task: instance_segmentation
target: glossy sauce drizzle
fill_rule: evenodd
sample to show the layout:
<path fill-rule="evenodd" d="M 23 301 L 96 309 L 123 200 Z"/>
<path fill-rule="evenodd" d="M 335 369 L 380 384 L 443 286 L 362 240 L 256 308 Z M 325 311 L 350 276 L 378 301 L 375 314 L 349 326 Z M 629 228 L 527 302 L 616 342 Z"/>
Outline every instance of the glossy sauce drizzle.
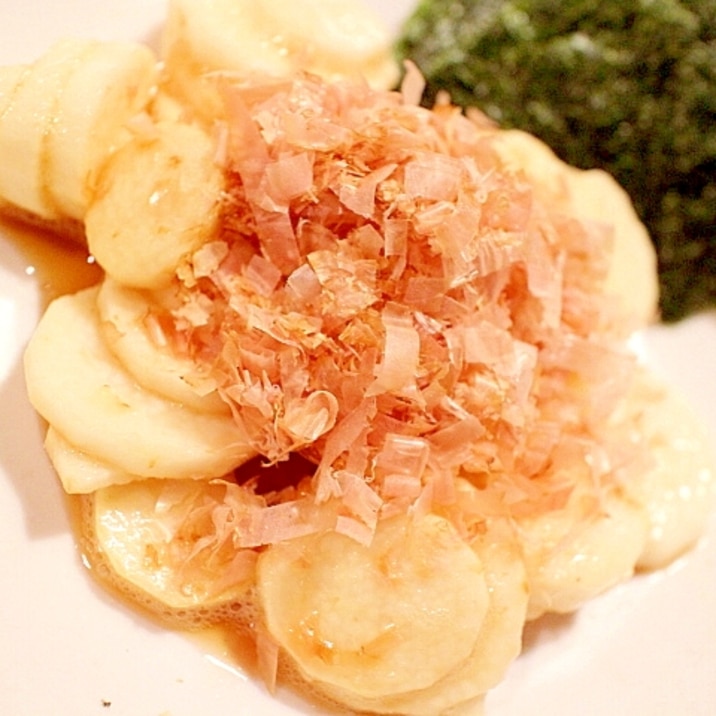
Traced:
<path fill-rule="evenodd" d="M 10 243 L 20 251 L 25 260 L 25 273 L 34 278 L 42 299 L 43 307 L 59 296 L 75 292 L 98 282 L 102 276 L 102 271 L 89 254 L 86 247 L 78 241 L 66 238 L 43 228 L 35 227 L 11 219 L 3 218 L 0 221 L 0 241 Z"/>

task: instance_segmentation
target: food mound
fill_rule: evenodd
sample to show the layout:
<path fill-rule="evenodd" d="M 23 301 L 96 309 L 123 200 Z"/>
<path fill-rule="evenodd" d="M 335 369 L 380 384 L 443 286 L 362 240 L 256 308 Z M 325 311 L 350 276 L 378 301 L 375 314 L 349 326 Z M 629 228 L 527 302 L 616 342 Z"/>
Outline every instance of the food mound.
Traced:
<path fill-rule="evenodd" d="M 83 495 L 85 545 L 99 573 L 149 609 L 174 623 L 248 630 L 255 640 L 261 670 L 270 687 L 286 682 L 338 706 L 367 712 L 434 715 L 481 699 L 519 654 L 524 623 L 548 612 L 568 612 L 642 568 L 663 566 L 693 543 L 705 524 L 714 483 L 705 437 L 689 408 L 652 378 L 630 349 L 629 340 L 656 312 L 654 259 L 649 240 L 624 194 L 605 173 L 571 170 L 528 134 L 502 131 L 478 112 L 467 117 L 444 100 L 430 110 L 420 107 L 420 78 L 410 70 L 400 92 L 296 70 L 280 77 L 230 72 L 202 73 L 201 105 L 171 90 L 171 62 L 122 127 L 115 146 L 90 174 L 76 216 L 105 275 L 99 285 L 55 300 L 43 316 L 25 355 L 27 386 L 32 403 L 49 424 L 46 447 L 66 492 Z"/>

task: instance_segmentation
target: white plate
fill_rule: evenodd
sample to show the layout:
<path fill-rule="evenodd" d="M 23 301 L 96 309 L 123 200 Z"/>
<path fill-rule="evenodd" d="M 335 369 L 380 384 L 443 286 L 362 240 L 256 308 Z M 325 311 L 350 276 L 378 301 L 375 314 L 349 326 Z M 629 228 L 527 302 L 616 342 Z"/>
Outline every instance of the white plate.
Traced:
<path fill-rule="evenodd" d="M 316 714 L 321 712 L 285 693 L 274 699 L 235 665 L 208 652 L 198 642 L 159 628 L 97 587 L 81 563 L 63 498 L 42 449 L 41 427 L 25 397 L 20 354 L 40 313 L 41 297 L 36 278 L 26 271 L 32 262 L 0 226 L 0 713 L 15 716 L 216 716 L 220 714 Z M 487 716 L 615 716 L 708 716 L 716 703 L 716 523 L 700 546 L 668 570 L 636 579 L 593 602 L 572 618 L 552 620 L 528 631 L 525 650 L 503 684 L 488 697 Z M 55 37 L 77 35 L 106 39 L 137 38 L 153 41 L 165 10 L 161 0 L 4 0 L 0 9 L 0 64 L 33 60 Z M 716 360 L 716 315 L 704 315 L 673 328 L 656 328 L 645 336 L 645 350 L 662 372 L 685 390 L 716 434 L 716 388 L 712 376 Z M 412 3 L 372 1 L 393 26 Z"/>

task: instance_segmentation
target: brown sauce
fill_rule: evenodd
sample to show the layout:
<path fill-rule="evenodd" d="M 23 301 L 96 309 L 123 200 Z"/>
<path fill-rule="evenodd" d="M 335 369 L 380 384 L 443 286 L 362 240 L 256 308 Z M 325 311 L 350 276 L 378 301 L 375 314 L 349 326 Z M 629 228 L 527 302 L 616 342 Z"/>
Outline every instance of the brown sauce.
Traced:
<path fill-rule="evenodd" d="M 2 217 L 0 221 L 0 241 L 10 243 L 18 249 L 25 259 L 25 273 L 35 279 L 37 287 L 45 305 L 61 295 L 75 292 L 96 283 L 101 279 L 102 271 L 80 241 L 63 237 L 45 228 L 33 226 L 14 219 Z"/>

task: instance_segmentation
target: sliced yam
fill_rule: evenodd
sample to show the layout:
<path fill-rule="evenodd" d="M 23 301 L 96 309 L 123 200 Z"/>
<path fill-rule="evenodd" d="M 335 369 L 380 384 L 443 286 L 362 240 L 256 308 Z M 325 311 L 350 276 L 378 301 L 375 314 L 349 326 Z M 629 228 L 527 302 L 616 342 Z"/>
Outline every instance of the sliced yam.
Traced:
<path fill-rule="evenodd" d="M 2 116 L 11 108 L 14 96 L 21 86 L 25 75 L 30 72 L 30 65 L 0 66 L 0 126 L 2 126 Z M 21 209 L 16 205 L 12 204 L 0 193 L 0 214 L 16 217 L 28 214 L 26 210 Z"/>
<path fill-rule="evenodd" d="M 535 188 L 546 200 L 583 220 L 589 220 L 612 225 L 614 238 L 610 267 L 605 288 L 618 299 L 628 330 L 641 328 L 654 322 L 658 314 L 658 289 L 656 253 L 647 231 L 639 219 L 627 193 L 610 175 L 601 170 L 581 170 L 562 162 L 550 148 L 534 136 L 519 130 L 504 130 L 497 135 L 495 146 L 508 168 L 524 172 Z"/>
<path fill-rule="evenodd" d="M 87 494 L 101 488 L 116 484 L 124 484 L 141 478 L 131 475 L 116 466 L 98 459 L 76 448 L 51 426 L 47 430 L 44 445 L 45 449 L 65 491 L 69 494 Z"/>
<path fill-rule="evenodd" d="M 589 484 L 579 480 L 567 503 L 563 508 L 518 520 L 518 528 L 522 542 L 530 594 L 528 618 L 534 619 L 547 612 L 566 613 L 574 611 L 586 602 L 632 576 L 647 539 L 649 524 L 646 510 L 620 487 L 604 488 L 604 494 L 597 498 Z"/>
<path fill-rule="evenodd" d="M 606 291 L 618 297 L 624 314 L 631 317 L 629 325 L 631 329 L 638 329 L 652 324 L 658 319 L 658 298 L 659 294 L 656 253 L 646 228 L 639 219 L 627 193 L 610 175 L 602 170 L 594 169 L 573 174 L 570 186 L 573 204 L 577 215 L 597 221 L 612 223 L 614 232 L 613 251 L 605 287 Z"/>
<path fill-rule="evenodd" d="M 403 515 L 380 522 L 372 542 L 368 547 L 332 530 L 272 545 L 261 554 L 258 567 L 258 596 L 270 635 L 288 653 L 298 671 L 313 687 L 354 709 L 402 694 L 427 689 L 459 668 L 472 653 L 489 610 L 490 597 L 484 567 L 478 556 L 458 535 L 448 521 L 432 514 L 415 520 Z"/>
<path fill-rule="evenodd" d="M 140 44 L 118 42 L 88 43 L 84 58 L 69 75 L 62 89 L 46 144 L 46 183 L 54 204 L 63 215 L 79 220 L 83 219 L 93 193 L 98 173 L 108 156 L 130 137 L 128 126 L 132 119 L 146 109 L 155 93 L 158 76 L 157 60 L 150 49 Z"/>
<path fill-rule="evenodd" d="M 350 76 L 363 77 L 374 87 L 388 89 L 395 85 L 400 74 L 391 50 L 390 35 L 377 15 L 358 0 L 329 0 L 319 3 L 309 0 L 295 0 L 289 4 L 281 0 L 171 0 L 163 38 L 163 56 L 167 67 L 168 89 L 194 108 L 201 117 L 215 117 L 220 104 L 214 88 L 207 76 L 214 72 L 229 72 L 247 76 L 265 74 L 276 77 L 287 77 L 299 70 L 306 70 L 329 79 Z"/>
<path fill-rule="evenodd" d="M 223 172 L 215 162 L 215 144 L 209 135 L 195 126 L 170 122 L 158 122 L 154 133 L 135 137 L 116 152 L 105 166 L 85 219 L 88 247 L 106 273 L 120 283 L 134 288 L 157 289 L 169 284 L 181 262 L 216 234 L 219 214 L 219 203 L 224 185 Z"/>
<path fill-rule="evenodd" d="M 97 288 L 91 288 L 74 295 L 61 297 L 50 304 L 26 350 L 25 371 L 29 397 L 36 410 L 68 441 L 79 450 L 133 475 L 148 477 L 216 477 L 224 475 L 251 457 L 253 453 L 233 419 L 224 415 L 201 413 L 167 399 L 138 385 L 107 347 L 101 337 L 96 306 Z"/>
<path fill-rule="evenodd" d="M 0 117 L 10 108 L 15 94 L 23 84 L 24 77 L 30 72 L 31 65 L 12 65 L 10 66 L 0 66 Z"/>
<path fill-rule="evenodd" d="M 656 569 L 666 566 L 692 546 L 704 532 L 716 501 L 716 461 L 705 426 L 684 398 L 673 389 L 666 386 L 646 371 L 641 371 L 628 401 L 632 430 L 636 430 L 649 446 L 652 463 L 650 468 L 630 477 L 628 484 L 632 495 L 645 509 L 649 517 L 650 527 L 647 542 L 636 566 L 645 569 Z"/>
<path fill-rule="evenodd" d="M 157 80 L 156 60 L 149 49 L 134 43 L 106 43 L 84 40 L 66 39 L 54 44 L 48 52 L 27 68 L 5 68 L 2 72 L 0 105 L 7 103 L 0 112 L 0 196 L 7 202 L 46 221 L 83 220 L 90 196 L 93 175 L 113 149 L 125 139 L 124 125 L 148 104 Z"/>
<path fill-rule="evenodd" d="M 21 72 L 8 103 L 0 117 L 0 197 L 21 209 L 49 220 L 58 218 L 60 213 L 47 191 L 47 141 L 61 101 L 61 96 L 69 77 L 76 69 L 88 54 L 88 46 L 72 40 L 64 40 L 55 44 L 39 59 L 25 71 Z"/>
<path fill-rule="evenodd" d="M 189 357 L 176 355 L 167 345 L 162 345 L 149 328 L 153 306 L 146 293 L 120 285 L 107 276 L 99 288 L 97 303 L 103 337 L 108 347 L 139 384 L 171 400 L 201 412 L 230 414 L 230 409 L 220 397 L 210 379 L 199 374 L 197 367 Z"/>
<path fill-rule="evenodd" d="M 200 609 L 204 612 L 241 599 L 255 583 L 255 553 L 250 550 L 235 550 L 229 532 L 224 535 L 213 519 L 215 509 L 220 512 L 226 504 L 227 490 L 240 488 L 215 481 L 169 480 L 148 479 L 98 490 L 92 497 L 92 516 L 90 528 L 94 538 L 95 548 L 110 570 L 109 578 L 117 586 L 139 601 L 153 605 L 155 611 Z M 233 501 L 234 510 L 241 502 Z"/>
<path fill-rule="evenodd" d="M 471 653 L 465 661 L 430 688 L 362 704 L 360 708 L 388 713 L 399 713 L 414 716 L 432 716 L 436 714 L 468 714 L 481 713 L 480 704 L 488 691 L 502 681 L 509 666 L 520 654 L 522 647 L 522 636 L 528 604 L 528 587 L 522 553 L 509 526 L 498 521 L 486 524 L 486 531 L 471 542 L 471 546 L 483 564 L 490 597 L 489 606 Z"/>

